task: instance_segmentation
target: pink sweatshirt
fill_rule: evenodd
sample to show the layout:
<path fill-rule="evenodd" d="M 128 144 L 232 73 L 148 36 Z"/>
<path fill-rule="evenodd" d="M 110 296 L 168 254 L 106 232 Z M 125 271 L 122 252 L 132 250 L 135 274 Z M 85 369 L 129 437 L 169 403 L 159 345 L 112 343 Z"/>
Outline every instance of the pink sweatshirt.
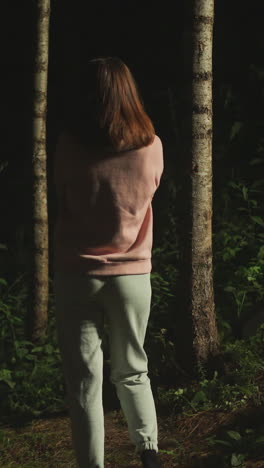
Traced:
<path fill-rule="evenodd" d="M 92 152 L 74 141 L 72 137 L 65 135 L 60 135 L 55 152 L 54 179 L 58 201 L 58 214 L 55 227 L 54 238 L 54 271 L 67 272 L 83 272 L 89 275 L 119 275 L 142 274 L 152 272 L 151 253 L 153 241 L 153 222 L 152 199 L 159 185 L 161 176 L 164 168 L 162 144 L 160 138 L 156 135 L 153 143 L 146 147 L 119 153 L 100 153 Z"/>

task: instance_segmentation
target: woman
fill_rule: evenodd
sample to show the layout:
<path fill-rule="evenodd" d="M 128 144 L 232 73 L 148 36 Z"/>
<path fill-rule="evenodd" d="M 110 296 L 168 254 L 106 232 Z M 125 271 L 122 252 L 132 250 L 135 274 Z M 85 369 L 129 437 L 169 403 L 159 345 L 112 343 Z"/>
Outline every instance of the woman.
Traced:
<path fill-rule="evenodd" d="M 103 359 L 102 340 L 105 319 L 109 327 L 109 345 L 111 369 L 110 381 L 115 385 L 120 403 L 128 424 L 129 435 L 145 467 L 156 468 L 161 466 L 158 457 L 158 436 L 156 412 L 148 372 L 148 360 L 143 347 L 151 304 L 151 284 L 150 280 L 153 218 L 151 202 L 163 171 L 163 157 L 162 144 L 155 132 L 151 121 L 145 112 L 130 70 L 121 60 L 115 57 L 91 59 L 78 87 L 80 95 L 76 108 L 67 120 L 63 133 L 59 136 L 55 154 L 54 177 L 58 202 L 58 213 L 54 237 L 54 279 L 57 331 L 69 406 L 73 444 L 79 467 L 84 468 L 104 468 L 104 418 L 102 400 Z"/>

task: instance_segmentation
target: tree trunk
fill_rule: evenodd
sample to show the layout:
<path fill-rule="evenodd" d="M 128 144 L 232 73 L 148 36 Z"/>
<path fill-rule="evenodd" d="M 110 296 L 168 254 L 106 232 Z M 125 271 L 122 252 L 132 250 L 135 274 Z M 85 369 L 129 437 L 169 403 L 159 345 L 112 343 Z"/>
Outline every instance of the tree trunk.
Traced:
<path fill-rule="evenodd" d="M 47 202 L 47 182 L 46 159 L 46 123 L 47 101 L 47 82 L 50 7 L 50 0 L 37 0 L 38 15 L 36 51 L 34 69 L 34 92 L 33 115 L 33 157 L 32 161 L 33 181 L 33 252 L 32 291 L 31 289 L 32 299 L 31 310 L 29 310 L 27 335 L 31 341 L 36 342 L 44 338 L 46 333 L 48 313 L 48 225 Z"/>
<path fill-rule="evenodd" d="M 192 88 L 193 103 L 192 122 L 192 252 L 192 269 L 193 273 L 192 284 L 192 311 L 194 331 L 194 349 L 198 362 L 207 361 L 210 355 L 218 353 L 219 341 L 216 323 L 214 300 L 212 256 L 212 137 L 213 133 L 212 110 L 212 53 L 214 10 L 214 0 L 195 0 L 194 5 L 193 32 L 193 65 Z"/>
<path fill-rule="evenodd" d="M 207 366 L 209 362 L 219 355 L 219 339 L 216 324 L 213 283 L 212 238 L 212 51 L 214 8 L 214 0 L 186 0 L 186 24 L 183 53 L 184 59 L 184 74 L 182 94 L 181 98 L 183 113 L 182 135 L 183 143 L 182 152 L 183 156 L 184 204 L 183 228 L 181 236 L 183 245 L 182 268 L 182 283 L 181 288 L 183 292 L 182 327 L 184 342 L 184 350 L 186 367 L 193 372 L 198 369 L 199 365 Z"/>

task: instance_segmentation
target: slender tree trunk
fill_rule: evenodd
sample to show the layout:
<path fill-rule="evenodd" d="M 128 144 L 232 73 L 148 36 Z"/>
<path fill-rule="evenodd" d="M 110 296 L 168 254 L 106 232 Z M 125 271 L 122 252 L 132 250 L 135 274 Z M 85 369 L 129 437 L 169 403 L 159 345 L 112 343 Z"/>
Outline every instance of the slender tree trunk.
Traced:
<path fill-rule="evenodd" d="M 213 115 L 212 106 L 212 56 L 214 9 L 214 0 L 196 0 L 194 4 L 193 29 L 193 65 L 192 88 L 193 103 L 192 122 L 192 245 L 192 269 L 193 273 L 192 292 L 192 310 L 194 330 L 194 348 L 198 362 L 207 361 L 210 355 L 218 353 L 219 341 L 216 325 L 213 283 L 212 250 L 212 146 L 213 124 L 212 119 Z"/>
<path fill-rule="evenodd" d="M 47 202 L 47 184 L 46 161 L 46 127 L 47 93 L 48 53 L 49 37 L 50 0 L 37 0 L 38 17 L 37 32 L 37 40 L 34 70 L 34 92 L 33 115 L 33 156 L 32 160 L 33 180 L 33 260 L 32 283 L 32 307 L 28 317 L 28 328 L 27 332 L 30 339 L 35 342 L 45 337 L 47 325 L 48 309 L 48 225 Z"/>
<path fill-rule="evenodd" d="M 212 232 L 212 92 L 212 52 L 214 9 L 214 0 L 186 0 L 185 9 L 186 28 L 184 35 L 184 69 L 183 92 L 181 97 L 183 113 L 182 137 L 183 141 L 182 153 L 183 157 L 184 203 L 184 220 L 181 238 L 183 243 L 182 270 L 182 283 L 181 288 L 183 292 L 182 326 L 183 334 L 186 338 L 183 345 L 186 365 L 191 371 L 197 370 L 200 364 L 207 366 L 209 362 L 219 355 L 219 340 L 216 323 L 213 283 Z"/>

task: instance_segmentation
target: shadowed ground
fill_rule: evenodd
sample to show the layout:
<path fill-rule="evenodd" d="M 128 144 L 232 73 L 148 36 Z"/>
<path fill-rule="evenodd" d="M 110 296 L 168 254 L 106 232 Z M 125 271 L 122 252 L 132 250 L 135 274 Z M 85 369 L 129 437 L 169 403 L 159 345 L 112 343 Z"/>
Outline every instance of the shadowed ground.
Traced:
<path fill-rule="evenodd" d="M 214 435 L 221 439 L 221 432 L 230 429 L 234 429 L 237 425 L 241 428 L 263 423 L 264 409 L 260 408 L 248 407 L 228 413 L 219 411 L 205 411 L 190 415 L 176 415 L 166 409 L 161 410 L 157 409 L 159 429 L 159 451 L 164 468 L 180 467 L 185 468 L 222 468 L 232 465 L 224 461 L 224 453 L 230 453 L 224 451 L 223 447 L 211 448 L 206 439 Z M 55 468 L 60 467 L 77 468 L 71 444 L 70 421 L 68 415 L 63 414 L 44 419 L 35 419 L 21 426 L 13 427 L 1 426 L 0 431 L 0 447 L 1 457 L 0 466 L 4 468 L 14 467 L 35 468 Z M 129 438 L 126 424 L 122 411 L 118 410 L 105 411 L 105 468 L 140 468 L 142 463 L 134 453 L 134 447 Z M 248 468 L 264 468 L 264 446 L 259 452 L 242 466 Z"/>

